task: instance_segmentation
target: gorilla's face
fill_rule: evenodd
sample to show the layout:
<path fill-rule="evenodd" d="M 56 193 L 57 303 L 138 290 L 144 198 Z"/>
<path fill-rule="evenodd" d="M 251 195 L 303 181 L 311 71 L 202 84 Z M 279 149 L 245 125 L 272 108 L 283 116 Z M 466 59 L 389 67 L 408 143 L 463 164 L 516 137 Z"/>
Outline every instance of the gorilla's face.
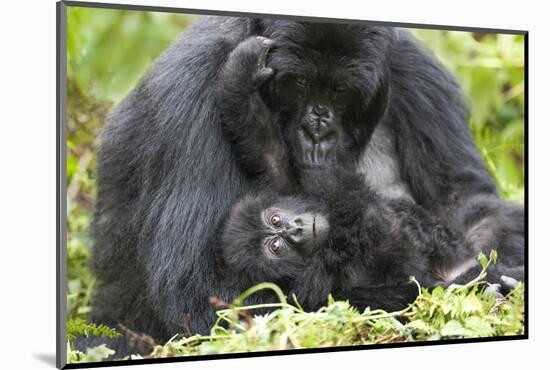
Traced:
<path fill-rule="evenodd" d="M 260 226 L 263 231 L 262 250 L 263 254 L 268 258 L 277 260 L 282 259 L 294 259 L 296 255 L 308 256 L 315 252 L 316 247 L 321 243 L 324 243 L 329 229 L 327 217 L 322 213 L 317 212 L 311 207 L 294 197 L 281 197 L 276 203 L 262 211 L 260 217 Z"/>
<path fill-rule="evenodd" d="M 329 229 L 329 225 L 324 210 L 314 203 L 305 200 L 299 197 L 284 197 L 264 194 L 259 196 L 246 196 L 239 200 L 232 208 L 229 215 L 223 223 L 218 248 L 218 258 L 227 278 L 231 281 L 234 276 L 239 284 L 254 284 L 264 281 L 274 281 L 281 285 L 290 282 L 309 264 L 310 257 L 319 248 L 325 244 Z"/>
<path fill-rule="evenodd" d="M 357 158 L 386 109 L 388 96 L 388 72 L 385 60 L 390 39 L 387 29 L 358 26 L 281 21 L 272 21 L 265 26 L 264 35 L 274 40 L 275 44 L 267 59 L 267 65 L 275 70 L 274 77 L 262 88 L 262 94 L 275 115 L 292 155 L 292 163 L 298 166 L 318 166 L 337 161 L 343 161 Z"/>

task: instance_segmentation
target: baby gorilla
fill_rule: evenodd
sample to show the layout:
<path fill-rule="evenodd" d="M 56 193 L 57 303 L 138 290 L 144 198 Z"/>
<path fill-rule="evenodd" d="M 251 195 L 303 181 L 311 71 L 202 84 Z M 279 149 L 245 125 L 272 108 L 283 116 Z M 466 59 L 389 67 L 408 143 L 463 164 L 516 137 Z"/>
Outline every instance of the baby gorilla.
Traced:
<path fill-rule="evenodd" d="M 266 192 L 246 195 L 235 203 L 221 228 L 217 245 L 218 264 L 228 283 L 242 290 L 266 280 L 280 285 L 287 293 L 295 293 L 300 303 L 309 309 L 316 309 L 325 302 L 328 294 L 344 299 L 359 307 L 371 306 L 388 310 L 397 310 L 414 300 L 417 290 L 408 280 L 413 275 L 424 286 L 430 287 L 451 282 L 457 272 L 475 262 L 475 256 L 467 251 L 459 234 L 439 223 L 420 208 L 407 201 L 386 201 L 368 189 L 358 174 L 344 169 L 326 169 L 308 175 L 308 183 L 315 183 L 315 188 L 306 187 L 307 193 L 288 196 Z"/>

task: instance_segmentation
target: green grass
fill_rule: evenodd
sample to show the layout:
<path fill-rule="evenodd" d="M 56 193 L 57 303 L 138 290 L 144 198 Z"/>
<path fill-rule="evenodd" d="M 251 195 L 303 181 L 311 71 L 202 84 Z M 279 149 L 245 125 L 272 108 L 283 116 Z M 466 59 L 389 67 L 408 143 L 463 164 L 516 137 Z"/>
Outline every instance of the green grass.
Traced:
<path fill-rule="evenodd" d="M 291 302 L 275 284 L 267 283 L 260 284 L 246 291 L 226 308 L 217 311 L 218 318 L 209 335 L 176 336 L 167 343 L 155 344 L 152 338 L 129 332 L 133 339 L 143 341 L 152 348 L 147 358 L 155 358 L 263 351 L 377 344 L 518 335 L 524 334 L 524 286 L 522 282 L 505 297 L 496 297 L 486 292 L 487 283 L 483 281 L 488 266 L 496 261 L 496 253 L 492 252 L 489 260 L 481 254 L 479 259 L 483 269 L 478 278 L 465 285 L 452 285 L 446 288 L 438 287 L 430 291 L 419 286 L 419 293 L 416 301 L 402 311 L 389 313 L 382 310 L 370 309 L 360 312 L 346 301 L 334 301 L 330 296 L 326 306 L 314 312 L 305 312 L 293 296 Z M 73 363 L 78 362 L 100 361 L 114 352 L 105 346 L 90 348 L 86 354 L 69 349 L 68 360 Z M 242 306 L 246 298 L 264 289 L 272 290 L 278 297 L 279 303 Z M 273 307 L 270 313 L 259 316 L 254 315 L 255 309 Z M 144 358 L 137 354 L 124 359 Z M 418 283 L 412 278 L 411 283 Z M 94 331 L 88 331 L 92 336 Z"/>

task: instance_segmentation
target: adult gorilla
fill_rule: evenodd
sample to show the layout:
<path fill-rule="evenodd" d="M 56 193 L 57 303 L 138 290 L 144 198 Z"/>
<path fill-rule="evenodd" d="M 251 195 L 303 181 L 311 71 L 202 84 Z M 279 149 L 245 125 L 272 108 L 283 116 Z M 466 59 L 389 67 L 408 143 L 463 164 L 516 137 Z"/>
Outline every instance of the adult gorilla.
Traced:
<path fill-rule="evenodd" d="M 204 17 L 197 21 L 164 53 L 141 82 L 114 111 L 102 136 L 98 162 L 98 200 L 93 228 L 95 239 L 93 267 L 101 282 L 93 301 L 93 320 L 115 326 L 120 322 L 135 331 L 147 333 L 160 340 L 165 340 L 182 330 L 182 313 L 189 313 L 191 331 L 206 333 L 213 322 L 214 312 L 207 299 L 212 294 L 229 301 L 238 293 L 226 287 L 215 269 L 211 242 L 219 222 L 235 199 L 251 188 L 251 182 L 241 168 L 221 128 L 219 108 L 216 103 L 218 77 L 231 51 L 250 36 L 261 35 L 275 41 L 273 62 L 287 61 L 275 67 L 275 75 L 286 68 L 302 69 L 305 74 L 317 70 L 317 64 L 299 65 L 305 59 L 333 60 L 334 64 L 347 62 L 363 73 L 352 76 L 342 75 L 342 79 L 368 84 L 368 97 L 358 96 L 360 107 L 370 142 L 353 142 L 354 127 L 344 128 L 350 138 L 349 150 L 361 150 L 363 158 L 357 165 L 367 182 L 385 196 L 408 198 L 464 227 L 476 248 L 486 250 L 499 243 L 502 263 L 521 265 L 524 257 L 506 253 L 506 246 L 523 245 L 523 210 L 511 209 L 495 195 L 495 187 L 469 135 L 460 92 L 454 80 L 427 51 L 421 48 L 407 32 L 380 27 L 351 26 L 223 17 Z M 296 130 L 288 145 L 302 145 L 305 151 L 308 142 Z M 327 101 L 304 92 L 297 99 L 314 102 L 318 106 Z M 319 156 L 309 150 L 302 160 L 314 162 Z M 282 122 L 290 113 L 281 109 L 278 113 Z M 320 157 L 331 147 L 320 144 Z M 301 77 L 294 75 L 295 83 L 303 84 Z M 343 112 L 342 125 L 349 124 Z"/>

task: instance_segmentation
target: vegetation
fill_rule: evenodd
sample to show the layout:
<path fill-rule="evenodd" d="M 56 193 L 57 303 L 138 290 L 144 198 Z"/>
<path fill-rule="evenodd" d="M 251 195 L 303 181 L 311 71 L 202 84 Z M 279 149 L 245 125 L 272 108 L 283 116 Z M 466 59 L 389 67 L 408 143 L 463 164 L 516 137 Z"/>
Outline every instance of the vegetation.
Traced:
<path fill-rule="evenodd" d="M 106 328 L 85 326 L 84 320 L 88 317 L 95 279 L 87 264 L 90 256 L 91 240 L 89 225 L 95 201 L 95 155 L 98 144 L 98 135 L 110 109 L 131 89 L 155 59 L 192 20 L 193 16 L 172 14 L 68 7 L 68 138 L 67 145 L 68 249 L 68 286 L 67 309 L 69 321 L 68 334 L 117 335 Z M 334 302 L 330 297 L 327 306 L 314 313 L 304 312 L 297 302 L 288 303 L 279 291 L 281 301 L 277 310 L 266 316 L 251 318 L 253 307 L 241 307 L 237 302 L 218 312 L 220 319 L 210 336 L 177 337 L 167 344 L 153 346 L 152 357 L 344 345 L 518 334 L 523 333 L 523 284 L 504 300 L 484 294 L 485 286 L 480 280 L 465 287 L 438 288 L 430 292 L 423 289 L 415 303 L 403 312 L 390 314 L 375 309 L 359 312 L 344 302 Z M 523 36 L 432 30 L 412 30 L 458 77 L 472 110 L 470 125 L 472 135 L 497 183 L 503 197 L 522 203 L 524 198 L 524 70 Z M 69 362 L 98 361 L 112 353 L 106 346 L 99 346 L 86 353 L 69 352 Z M 267 284 L 258 288 L 278 290 L 275 286 Z"/>
<path fill-rule="evenodd" d="M 425 30 L 414 30 L 415 35 L 428 45 L 447 67 L 456 74 L 464 90 L 471 109 L 470 129 L 476 143 L 496 181 L 502 196 L 522 203 L 524 198 L 524 36 L 513 35 Z"/>
<path fill-rule="evenodd" d="M 131 89 L 153 61 L 187 25 L 192 16 L 163 13 L 68 7 L 67 26 L 68 124 L 67 142 L 68 282 L 67 313 L 69 318 L 86 318 L 90 310 L 90 301 L 96 281 L 87 264 L 90 256 L 91 240 L 89 226 L 95 202 L 95 155 L 98 144 L 98 135 L 110 109 Z"/>
<path fill-rule="evenodd" d="M 89 323 L 82 319 L 74 319 L 67 322 L 67 340 L 71 341 L 78 336 L 97 336 L 95 337 L 103 336 L 109 338 L 115 338 L 122 335 L 115 330 L 106 326 L 101 324 Z"/>
<path fill-rule="evenodd" d="M 446 289 L 439 287 L 431 291 L 419 287 L 419 294 L 415 302 L 402 311 L 390 313 L 380 310 L 367 309 L 361 313 L 346 301 L 335 301 L 329 296 L 327 305 L 315 312 L 305 312 L 293 296 L 293 302 L 289 303 L 281 290 L 273 283 L 264 283 L 250 289 L 225 308 L 217 311 L 218 319 L 208 336 L 196 335 L 176 336 L 166 344 L 156 344 L 151 338 L 129 333 L 152 348 L 150 358 L 230 353 L 359 345 L 514 335 L 524 334 L 524 287 L 521 282 L 507 297 L 498 297 L 486 291 L 487 284 L 483 283 L 486 268 L 496 260 L 496 253 L 492 253 L 489 260 L 481 254 L 480 259 L 483 269 L 477 279 L 466 285 L 452 285 Z M 89 349 L 87 354 L 76 351 L 69 351 L 69 359 L 74 362 L 98 361 L 114 353 L 104 345 Z M 263 289 L 271 289 L 279 298 L 279 303 L 248 306 L 241 305 L 247 297 Z M 272 307 L 274 311 L 262 316 L 253 316 L 254 309 Z M 142 358 L 134 354 L 126 359 Z M 220 307 L 226 303 L 217 302 Z"/>

